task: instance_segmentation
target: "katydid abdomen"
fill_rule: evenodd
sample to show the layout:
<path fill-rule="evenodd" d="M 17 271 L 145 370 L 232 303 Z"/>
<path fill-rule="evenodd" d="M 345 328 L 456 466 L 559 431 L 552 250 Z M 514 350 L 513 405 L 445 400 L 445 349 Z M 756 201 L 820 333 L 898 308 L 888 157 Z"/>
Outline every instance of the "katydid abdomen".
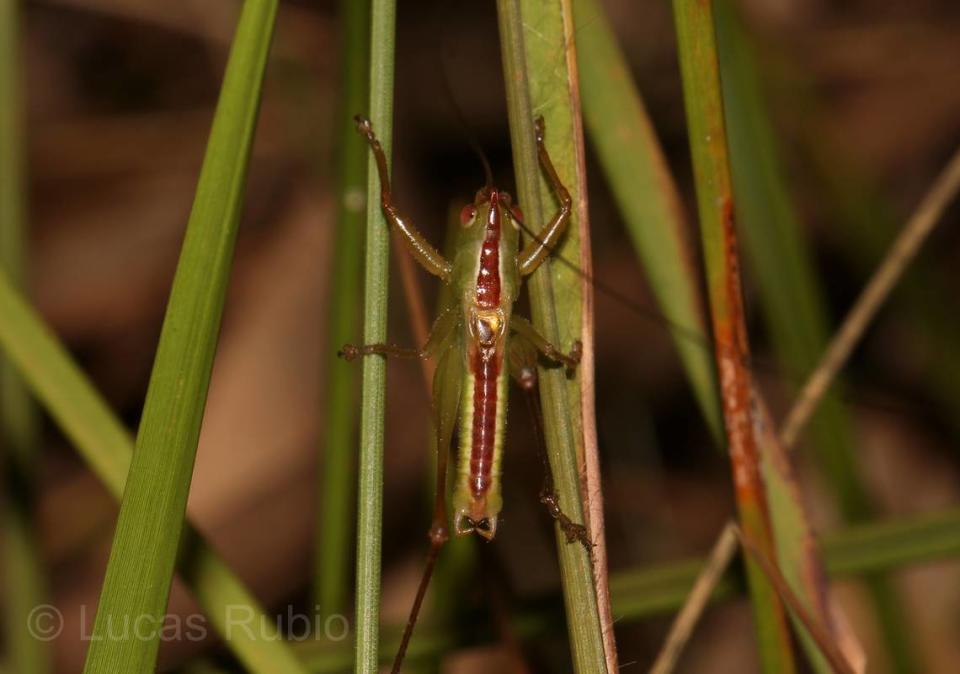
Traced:
<path fill-rule="evenodd" d="M 471 347 L 466 357 L 469 367 L 462 390 L 458 469 L 453 501 L 454 531 L 461 535 L 474 531 L 489 539 L 495 535 L 498 514 L 502 506 L 500 486 L 501 465 L 506 416 L 508 387 L 502 350 L 497 350 L 491 358 L 485 360 L 479 352 Z"/>

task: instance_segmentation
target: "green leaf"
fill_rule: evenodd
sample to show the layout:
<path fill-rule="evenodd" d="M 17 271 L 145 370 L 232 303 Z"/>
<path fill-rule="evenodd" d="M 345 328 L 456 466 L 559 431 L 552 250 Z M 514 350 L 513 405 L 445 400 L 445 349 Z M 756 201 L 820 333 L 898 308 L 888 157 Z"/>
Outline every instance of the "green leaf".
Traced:
<path fill-rule="evenodd" d="M 744 315 L 734 219 L 735 210 L 715 39 L 712 0 L 674 0 L 673 4 L 701 231 L 725 424 L 733 472 L 736 499 L 743 536 L 753 542 L 764 555 L 773 559 L 773 542 L 760 468 L 759 448 L 750 417 L 753 392 L 750 370 L 745 366 L 749 356 Z M 784 608 L 772 585 L 755 560 L 747 556 L 746 564 L 762 666 L 765 672 L 775 673 L 793 672 L 796 668 Z"/>
<path fill-rule="evenodd" d="M 812 616 L 831 634 L 834 622 L 829 611 L 830 602 L 825 571 L 820 557 L 819 548 L 803 504 L 799 485 L 796 480 L 790 460 L 773 427 L 772 419 L 761 396 L 755 392 L 754 401 L 754 430 L 760 452 L 763 481 L 768 502 L 775 547 L 775 562 L 786 583 Z M 811 665 L 816 671 L 829 674 L 833 669 L 816 641 L 801 620 L 791 611 L 794 624 Z"/>
<path fill-rule="evenodd" d="M 118 501 L 122 494 L 133 450 L 132 438 L 61 344 L 13 287 L 6 275 L 0 273 L 0 345 L 64 433 L 74 444 L 90 468 Z M 188 527 L 186 537 L 191 538 L 191 555 L 180 560 L 181 573 L 214 626 L 237 657 L 252 672 L 302 674 L 303 669 L 274 628 L 275 621 L 265 615 L 255 599 L 221 559 L 192 528 Z M 248 614 L 262 630 L 230 629 L 227 621 L 231 610 Z"/>
<path fill-rule="evenodd" d="M 577 33 L 577 48 L 584 121 L 599 161 L 668 326 L 706 422 L 719 447 L 723 445 L 723 429 L 714 366 L 710 351 L 710 341 L 705 325 L 703 299 L 699 290 L 699 275 L 688 242 L 686 222 L 678 190 L 634 80 L 598 0 L 573 0 L 576 24 L 589 27 Z"/>
<path fill-rule="evenodd" d="M 362 256 L 367 147 L 365 141 L 356 131 L 353 116 L 366 107 L 370 11 L 369 3 L 353 0 L 341 0 L 343 42 L 338 123 L 334 129 L 338 146 L 339 175 L 336 232 L 331 258 L 329 307 L 327 312 L 325 431 L 322 448 L 314 576 L 315 604 L 319 615 L 329 616 L 344 610 L 349 586 L 349 539 L 354 513 L 353 467 L 355 450 L 356 388 L 356 368 L 337 356 L 337 350 L 342 344 L 355 339 L 359 315 L 360 291 L 360 267 Z"/>
<path fill-rule="evenodd" d="M 261 90 L 277 9 L 277 0 L 249 0 L 244 5 L 230 55 L 198 187 L 168 305 L 125 489 L 84 672 L 142 672 L 154 669 L 186 505 L 243 200 L 247 168 L 258 115 Z M 121 629 L 118 639 L 116 625 L 136 625 L 139 630 Z"/>
<path fill-rule="evenodd" d="M 811 253 L 784 174 L 777 137 L 765 103 L 760 56 L 732 2 L 724 0 L 716 4 L 717 31 L 725 109 L 731 152 L 731 167 L 737 199 L 737 216 L 745 252 L 760 300 L 761 311 L 778 358 L 787 372 L 805 376 L 815 368 L 827 343 L 827 319 L 823 289 L 817 279 Z M 842 382 L 834 382 L 811 422 L 810 447 L 830 484 L 844 520 L 854 522 L 868 519 L 873 511 L 869 496 L 858 473 L 850 418 L 841 400 Z M 886 648 L 897 656 L 900 671 L 916 670 L 905 636 L 908 632 L 893 587 L 882 577 L 866 578 L 885 636 L 874 648 Z"/>
<path fill-rule="evenodd" d="M 574 205 L 570 226 L 557 254 L 582 265 L 581 247 L 586 231 L 582 144 L 576 84 L 575 59 L 571 39 L 573 17 L 569 3 L 561 0 L 499 0 L 498 11 L 510 126 L 519 201 L 524 211 L 525 222 L 535 230 L 547 222 L 558 205 L 538 163 L 533 125 L 535 116 L 544 116 L 547 147 L 562 182 L 570 191 Z M 595 581 L 591 557 L 581 545 L 568 543 L 557 527 L 557 543 L 574 667 L 577 672 L 616 671 L 616 655 L 609 626 L 605 564 L 598 564 Z M 578 381 L 566 382 L 563 369 L 541 369 L 539 379 L 548 457 L 561 507 L 574 522 L 584 522 L 579 465 L 584 455 L 583 419 Z M 575 340 L 593 333 L 584 329 L 583 277 L 567 265 L 551 265 L 548 259 L 528 281 L 534 323 L 547 340 L 565 350 Z M 599 520 L 591 529 L 591 537 L 601 545 L 603 533 Z M 611 635 L 606 643 L 604 633 Z"/>

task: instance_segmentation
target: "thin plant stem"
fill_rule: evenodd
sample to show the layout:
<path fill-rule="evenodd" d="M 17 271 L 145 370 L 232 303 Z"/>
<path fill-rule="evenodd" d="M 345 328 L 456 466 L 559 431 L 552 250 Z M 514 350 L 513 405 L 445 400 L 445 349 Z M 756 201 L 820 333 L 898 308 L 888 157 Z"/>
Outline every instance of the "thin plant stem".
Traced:
<path fill-rule="evenodd" d="M 372 674 L 379 669 L 379 616 L 382 527 L 384 421 L 386 389 L 386 365 L 383 357 L 363 358 L 360 424 L 357 545 L 355 653 L 354 670 L 359 673 Z M 368 162 L 363 343 L 370 344 L 386 341 L 389 256 L 390 237 L 387 224 L 380 208 L 380 184 L 372 154 Z M 394 0 L 373 0 L 371 20 L 371 54 L 369 84 L 370 97 L 368 115 L 377 132 L 384 151 L 389 160 L 392 145 L 396 7 Z"/>
<path fill-rule="evenodd" d="M 839 371 L 845 364 L 879 309 L 938 221 L 944 210 L 960 189 L 960 149 L 958 149 L 904 227 L 887 254 L 870 279 L 821 358 L 816 369 L 809 377 L 782 425 L 781 438 L 785 447 L 794 445 L 801 430 L 815 411 L 819 402 Z"/>
<path fill-rule="evenodd" d="M 691 591 L 687 600 L 675 618 L 670 631 L 653 665 L 650 669 L 650 674 L 668 674 L 673 671 L 704 609 L 715 589 L 717 584 L 726 572 L 728 564 L 737 550 L 738 540 L 736 526 L 732 521 L 725 525 Z"/>

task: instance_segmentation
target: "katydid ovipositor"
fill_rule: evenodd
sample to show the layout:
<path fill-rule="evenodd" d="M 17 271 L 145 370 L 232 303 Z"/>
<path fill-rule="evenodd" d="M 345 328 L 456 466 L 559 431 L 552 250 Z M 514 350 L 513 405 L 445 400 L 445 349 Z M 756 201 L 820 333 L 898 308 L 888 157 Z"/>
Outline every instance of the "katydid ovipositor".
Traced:
<path fill-rule="evenodd" d="M 398 231 L 406 248 L 423 267 L 451 287 L 449 303 L 441 309 L 423 349 L 403 349 L 387 344 L 345 345 L 341 353 L 346 359 L 375 354 L 437 359 L 433 395 L 438 459 L 436 500 L 430 533 L 431 547 L 426 567 L 393 670 L 398 670 L 440 547 L 449 538 L 445 488 L 446 460 L 458 415 L 460 424 L 459 463 L 453 498 L 453 529 L 459 536 L 475 532 L 488 540 L 494 537 L 501 508 L 500 469 L 505 429 L 508 373 L 528 392 L 536 382 L 535 358 L 537 353 L 558 364 L 573 368 L 579 363 L 581 346 L 578 340 L 567 354 L 548 342 L 527 319 L 512 314 L 522 278 L 537 270 L 565 233 L 571 210 L 571 198 L 558 176 L 544 145 L 543 118 L 536 119 L 536 137 L 539 161 L 561 206 L 550 221 L 521 249 L 522 216 L 508 194 L 488 184 L 477 192 L 475 200 L 461 210 L 459 235 L 453 260 L 448 260 L 402 217 L 393 203 L 386 158 L 368 119 L 356 116 L 357 129 L 367 139 L 376 160 L 381 187 L 381 204 L 389 225 Z M 571 522 L 560 509 L 556 494 L 546 485 L 540 497 L 571 542 L 578 540 L 590 549 L 591 544 L 584 526 Z"/>

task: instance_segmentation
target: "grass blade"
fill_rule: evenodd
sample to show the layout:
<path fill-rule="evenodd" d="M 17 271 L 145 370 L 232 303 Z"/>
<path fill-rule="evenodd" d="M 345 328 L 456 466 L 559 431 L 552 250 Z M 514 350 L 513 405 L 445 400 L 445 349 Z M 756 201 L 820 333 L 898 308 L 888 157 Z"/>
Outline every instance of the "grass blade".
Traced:
<path fill-rule="evenodd" d="M 746 364 L 749 355 L 743 311 L 733 218 L 734 206 L 715 40 L 712 1 L 673 0 L 674 12 L 697 196 L 724 416 L 734 476 L 736 498 L 742 530 L 770 558 L 773 554 L 773 544 L 766 501 L 759 469 L 760 458 L 750 418 L 752 389 L 751 376 Z M 747 557 L 746 564 L 762 665 L 765 672 L 793 672 L 796 668 L 783 606 L 771 584 L 755 561 Z"/>
<path fill-rule="evenodd" d="M 28 618 L 32 610 L 44 603 L 46 579 L 35 534 L 35 476 L 39 455 L 39 430 L 33 400 L 19 375 L 8 361 L 0 361 L 0 446 L 3 452 L 4 496 L 4 564 L 6 597 L 5 608 L 6 664 L 14 671 L 26 674 L 40 674 L 50 670 L 49 647 L 30 634 Z M 26 278 L 26 252 L 27 226 L 25 212 L 24 130 L 21 120 L 20 36 L 21 23 L 17 0 L 6 0 L 0 4 L 0 266 L 18 286 L 23 286 Z"/>
<path fill-rule="evenodd" d="M 960 151 L 957 151 L 911 216 L 894 245 L 868 285 L 873 291 L 863 290 L 857 303 L 858 311 L 851 311 L 821 359 L 823 366 L 814 371 L 803 387 L 806 397 L 801 393 L 788 414 L 787 419 L 795 419 L 791 434 L 785 434 L 786 422 L 778 440 L 787 451 L 793 448 L 805 423 L 809 420 L 823 394 L 827 391 L 834 376 L 842 367 L 872 316 L 882 303 L 882 299 L 916 253 L 920 244 L 960 188 Z M 945 544 L 949 549 L 950 543 L 948 536 Z"/>
<path fill-rule="evenodd" d="M 811 255 L 782 169 L 776 136 L 765 103 L 757 50 L 732 1 L 724 0 L 716 5 L 717 32 L 734 183 L 738 197 L 737 214 L 743 236 L 744 249 L 761 299 L 761 309 L 778 358 L 788 372 L 807 373 L 813 370 L 828 340 L 824 293 L 816 278 Z M 869 519 L 875 509 L 856 465 L 852 424 L 835 383 L 833 391 L 825 395 L 811 423 L 812 447 L 822 472 L 828 479 L 844 520 L 854 522 Z M 893 586 L 884 578 L 866 578 L 884 632 L 883 647 L 897 656 L 900 670 L 916 670 L 905 635 L 909 634 Z M 791 429 L 787 438 L 797 434 Z"/>
<path fill-rule="evenodd" d="M 572 12 L 569 2 L 553 1 L 499 0 L 498 11 L 517 188 L 527 223 L 536 229 L 546 222 L 555 205 L 537 162 L 533 124 L 535 115 L 543 115 L 546 123 L 548 148 L 561 178 L 570 191 L 576 205 L 571 227 L 558 253 L 568 259 L 581 259 L 581 227 L 585 217 L 586 194 L 584 188 L 582 143 L 578 110 L 577 76 L 572 58 Z M 579 672 L 617 671 L 609 609 L 605 602 L 606 589 L 605 564 L 600 550 L 595 580 L 590 556 L 582 546 L 568 544 L 558 528 L 557 539 L 574 668 Z M 562 370 L 541 368 L 540 385 L 547 448 L 555 485 L 563 508 L 574 521 L 588 522 L 592 539 L 602 544 L 602 523 L 585 521 L 581 500 L 581 480 L 579 466 L 584 459 L 583 412 L 577 382 L 566 383 Z M 534 322 L 547 340 L 565 347 L 583 335 L 583 279 L 565 266 L 550 266 L 549 261 L 530 277 L 529 286 Z"/>
<path fill-rule="evenodd" d="M 811 648 L 819 648 L 818 656 L 823 659 L 823 664 L 816 662 L 812 664 L 818 671 L 835 672 L 842 674 L 854 674 L 863 670 L 855 669 L 838 646 L 830 628 L 819 621 L 819 618 L 808 609 L 807 603 L 793 592 L 790 582 L 782 576 L 778 565 L 765 556 L 752 541 L 741 534 L 740 539 L 745 552 L 754 558 L 764 571 L 790 609 L 792 614 L 803 627 L 806 638 L 816 642 Z"/>
<path fill-rule="evenodd" d="M 664 316 L 706 422 L 719 446 L 723 445 L 723 431 L 714 365 L 707 347 L 710 342 L 706 329 L 698 276 L 686 235 L 686 223 L 678 191 L 639 92 L 604 12 L 597 0 L 573 0 L 576 24 L 588 27 L 577 33 L 578 62 L 580 69 L 584 121 L 600 163 Z"/>
<path fill-rule="evenodd" d="M 383 460 L 386 365 L 383 357 L 363 358 L 360 428 L 357 545 L 355 660 L 355 671 L 370 674 L 378 671 L 380 577 L 381 563 Z M 368 161 L 363 343 L 368 344 L 386 341 L 387 299 L 390 237 L 387 224 L 380 208 L 380 186 L 372 154 Z M 368 114 L 389 162 L 392 144 L 396 6 L 394 0 L 374 0 L 372 4 L 370 73 L 369 80 L 370 100 Z"/>
<path fill-rule="evenodd" d="M 781 170 L 775 133 L 766 115 L 759 78 L 746 33 L 731 2 L 724 0 L 716 4 L 718 43 L 723 75 L 724 103 L 731 148 L 731 168 L 737 196 L 737 217 L 743 233 L 743 246 L 760 294 L 765 320 L 778 356 L 789 372 L 806 373 L 812 370 L 827 341 L 827 322 L 822 289 L 815 276 L 808 246 Z M 857 474 L 851 450 L 852 436 L 849 421 L 839 399 L 833 397 L 823 405 L 831 408 L 814 423 L 815 445 L 820 464 L 830 478 L 845 517 L 853 521 L 870 516 L 869 500 Z"/>
<path fill-rule="evenodd" d="M 960 188 L 960 151 L 957 151 L 911 216 L 894 245 L 868 285 L 874 288 L 873 292 L 863 291 L 856 305 L 860 310 L 850 312 L 820 360 L 823 365 L 811 374 L 787 416 L 787 420 L 794 419 L 793 430 L 788 436 L 785 423 L 778 440 L 786 450 L 793 449 L 804 424 L 809 420 L 823 394 L 827 391 L 835 375 L 843 366 L 870 319 L 882 303 L 877 299 L 886 295 L 922 242 Z M 910 656 L 906 653 L 896 652 L 899 661 Z M 950 539 L 947 535 L 946 548 L 950 547 Z"/>
<path fill-rule="evenodd" d="M 955 509 L 892 521 L 887 520 L 852 526 L 839 532 L 824 536 L 822 547 L 827 570 L 832 579 L 891 570 L 907 565 L 960 557 L 960 509 Z M 615 612 L 625 620 L 655 615 L 675 610 L 683 604 L 705 562 L 701 560 L 675 560 L 671 562 L 611 574 L 611 589 Z M 728 572 L 719 582 L 711 597 L 711 601 L 729 597 L 739 591 L 734 575 Z"/>
<path fill-rule="evenodd" d="M 823 643 L 824 629 L 826 635 L 835 636 L 836 621 L 832 620 L 826 575 L 821 560 L 818 544 L 802 501 L 799 486 L 784 445 L 779 440 L 766 404 L 758 391 L 754 388 L 753 403 L 754 435 L 762 457 L 762 477 L 769 506 L 771 525 L 773 531 L 775 558 L 752 549 L 753 541 L 746 537 L 741 537 L 746 550 L 761 566 L 791 610 L 790 614 L 812 668 L 816 671 L 829 674 L 836 669 L 830 658 L 837 646 L 836 642 Z M 773 572 L 766 568 L 766 562 L 777 564 L 778 568 Z M 851 636 L 851 644 L 861 650 L 855 638 Z M 780 580 L 787 584 L 786 592 L 780 585 Z"/>
<path fill-rule="evenodd" d="M 74 444 L 88 465 L 115 498 L 120 499 L 133 453 L 132 438 L 70 356 L 12 285 L 6 275 L 0 272 L 0 345 L 64 433 Z M 216 629 L 240 661 L 252 672 L 302 674 L 303 669 L 274 628 L 275 621 L 267 617 L 255 599 L 221 559 L 189 525 L 184 538 L 189 538 L 191 554 L 181 558 L 179 566 L 185 580 Z M 256 630 L 230 629 L 227 620 L 232 610 L 241 610 L 263 629 Z"/>
<path fill-rule="evenodd" d="M 344 611 L 348 588 L 349 536 L 353 521 L 353 499 L 352 476 L 355 430 L 355 369 L 336 355 L 337 348 L 355 338 L 359 314 L 360 290 L 360 269 L 365 209 L 363 196 L 366 176 L 366 146 L 362 137 L 356 133 L 353 116 L 366 106 L 370 10 L 368 2 L 344 0 L 340 3 L 341 21 L 341 100 L 337 127 L 339 177 L 336 230 L 330 275 L 330 303 L 327 316 L 325 432 L 323 444 L 316 543 L 314 554 L 314 601 L 319 615 L 327 616 Z"/>
<path fill-rule="evenodd" d="M 244 5 L 231 52 L 192 211 L 173 284 L 125 490 L 84 672 L 150 671 L 154 668 L 184 515 L 241 210 L 248 162 L 258 115 L 261 88 L 277 9 L 277 0 L 251 0 Z M 111 637 L 111 623 L 118 619 L 154 627 L 146 640 L 127 633 L 120 638 Z"/>

